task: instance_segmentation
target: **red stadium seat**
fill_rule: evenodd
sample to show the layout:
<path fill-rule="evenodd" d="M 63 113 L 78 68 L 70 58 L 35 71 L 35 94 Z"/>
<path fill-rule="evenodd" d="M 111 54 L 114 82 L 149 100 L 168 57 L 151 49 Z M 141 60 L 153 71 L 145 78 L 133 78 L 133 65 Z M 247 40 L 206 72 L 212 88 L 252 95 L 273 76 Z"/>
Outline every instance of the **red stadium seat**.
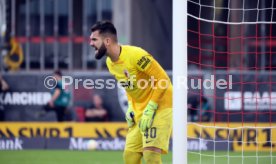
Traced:
<path fill-rule="evenodd" d="M 85 120 L 85 109 L 82 107 L 78 107 L 80 106 L 76 107 L 75 108 L 76 113 L 77 117 L 77 120 L 80 122 L 84 122 Z"/>

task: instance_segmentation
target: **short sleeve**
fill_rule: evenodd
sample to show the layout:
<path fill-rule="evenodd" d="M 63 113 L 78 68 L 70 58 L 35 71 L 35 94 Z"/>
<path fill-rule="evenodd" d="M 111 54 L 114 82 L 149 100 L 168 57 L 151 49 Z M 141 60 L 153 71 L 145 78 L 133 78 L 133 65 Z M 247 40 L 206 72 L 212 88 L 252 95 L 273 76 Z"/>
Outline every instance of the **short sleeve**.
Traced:
<path fill-rule="evenodd" d="M 55 88 L 55 89 L 59 89 L 62 90 L 62 83 L 61 82 L 57 82 L 57 84 Z"/>

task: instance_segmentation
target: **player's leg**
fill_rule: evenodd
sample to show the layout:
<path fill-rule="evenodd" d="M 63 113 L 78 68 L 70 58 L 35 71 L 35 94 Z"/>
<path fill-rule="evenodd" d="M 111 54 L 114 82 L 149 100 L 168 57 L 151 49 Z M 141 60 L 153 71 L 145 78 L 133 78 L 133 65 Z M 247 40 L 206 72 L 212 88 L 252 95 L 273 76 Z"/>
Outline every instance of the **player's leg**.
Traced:
<path fill-rule="evenodd" d="M 143 148 L 142 139 L 142 135 L 141 135 L 139 127 L 136 125 L 133 126 L 135 127 L 130 128 L 126 137 L 126 143 L 124 153 L 123 155 L 124 161 L 125 164 L 140 164 L 142 163 L 142 159 L 143 153 L 142 155 Z"/>
<path fill-rule="evenodd" d="M 54 108 L 57 108 L 55 109 L 57 117 L 57 121 L 60 122 L 64 121 L 64 118 L 66 107 L 58 106 Z"/>
<path fill-rule="evenodd" d="M 133 152 L 126 150 L 124 150 L 123 159 L 124 157 L 124 163 L 127 164 L 141 164 L 142 162 L 142 158 L 143 154 L 140 152 Z"/>
<path fill-rule="evenodd" d="M 146 163 L 147 164 L 160 164 L 162 163 L 161 156 L 162 150 L 160 148 L 152 147 L 148 147 L 144 148 L 143 152 L 143 156 Z"/>
<path fill-rule="evenodd" d="M 161 158 L 161 154 L 166 154 L 168 151 L 169 146 L 169 142 L 172 130 L 172 110 L 171 108 L 169 109 L 164 109 L 157 112 L 154 119 L 153 124 L 153 125 L 147 132 L 143 133 L 143 157 L 147 164 L 156 163 L 156 164 L 160 164 L 162 163 Z"/>

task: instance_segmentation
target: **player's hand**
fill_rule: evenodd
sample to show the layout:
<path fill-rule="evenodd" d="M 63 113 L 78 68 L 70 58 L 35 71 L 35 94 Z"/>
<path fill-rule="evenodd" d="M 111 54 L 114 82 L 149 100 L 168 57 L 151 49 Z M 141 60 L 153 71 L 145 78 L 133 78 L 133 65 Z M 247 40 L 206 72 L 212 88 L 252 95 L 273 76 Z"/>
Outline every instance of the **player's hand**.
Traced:
<path fill-rule="evenodd" d="M 51 108 L 55 107 L 54 106 L 54 103 L 51 99 L 48 103 Z"/>
<path fill-rule="evenodd" d="M 152 101 L 150 101 L 146 107 L 144 111 L 140 121 L 139 123 L 139 127 L 142 132 L 144 132 L 148 130 L 150 128 L 151 128 L 153 121 L 155 113 L 156 109 L 157 111 L 158 106 L 159 105 Z"/>
<path fill-rule="evenodd" d="M 134 118 L 134 114 L 132 104 L 130 101 L 128 104 L 128 109 L 125 115 L 125 118 L 127 122 L 129 128 L 133 127 L 133 126 L 135 123 Z"/>

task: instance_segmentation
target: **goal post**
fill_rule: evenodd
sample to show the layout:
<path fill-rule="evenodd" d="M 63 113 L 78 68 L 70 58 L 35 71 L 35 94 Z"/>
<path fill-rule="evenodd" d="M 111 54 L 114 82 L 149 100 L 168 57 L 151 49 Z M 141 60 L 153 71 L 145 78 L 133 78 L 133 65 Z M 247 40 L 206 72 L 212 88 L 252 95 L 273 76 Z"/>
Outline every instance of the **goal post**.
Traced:
<path fill-rule="evenodd" d="M 173 98 L 173 163 L 176 164 L 182 163 L 183 164 L 187 164 L 187 132 L 185 127 L 187 127 L 187 115 L 186 110 L 182 110 L 187 108 L 187 89 L 180 80 L 187 77 L 187 17 L 187 0 L 173 0 L 173 83 L 174 87 Z"/>

